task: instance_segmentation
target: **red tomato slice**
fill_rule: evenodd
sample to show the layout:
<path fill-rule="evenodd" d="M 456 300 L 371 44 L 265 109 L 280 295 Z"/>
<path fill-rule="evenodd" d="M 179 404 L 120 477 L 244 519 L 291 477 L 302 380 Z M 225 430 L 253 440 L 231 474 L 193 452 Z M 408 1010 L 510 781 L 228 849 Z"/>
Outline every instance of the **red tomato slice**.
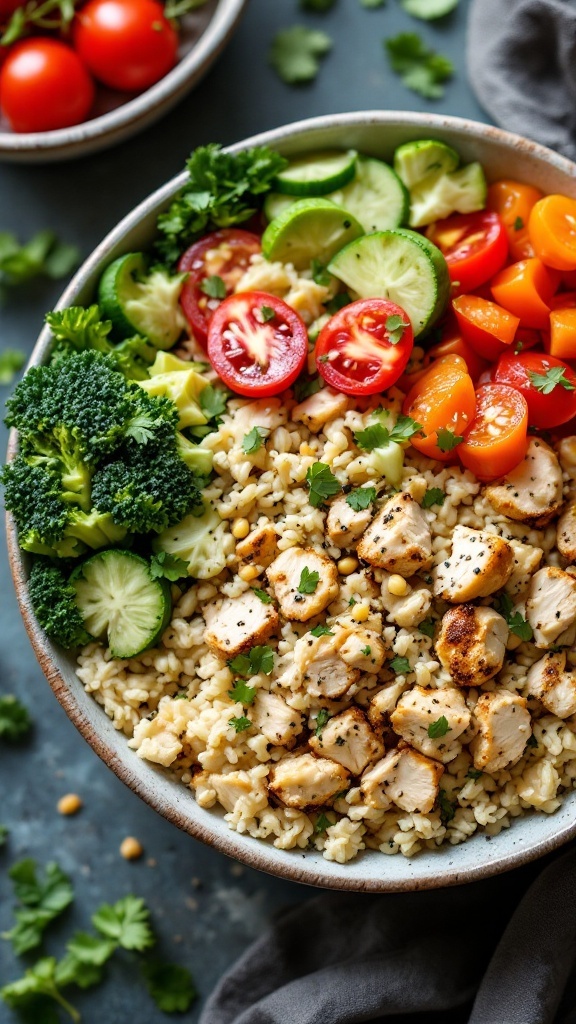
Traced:
<path fill-rule="evenodd" d="M 453 300 L 453 309 L 456 315 L 460 329 L 465 340 L 479 355 L 490 360 L 497 359 L 514 340 L 519 323 L 518 318 L 494 302 L 472 295 L 463 295 Z"/>
<path fill-rule="evenodd" d="M 444 253 L 455 294 L 462 294 L 472 291 L 487 281 L 504 266 L 508 256 L 508 243 L 505 226 L 497 213 L 489 210 L 468 214 L 457 214 L 436 222 L 427 229 L 426 236 Z"/>
<path fill-rule="evenodd" d="M 238 282 L 249 264 L 251 256 L 261 252 L 260 238 L 255 234 L 241 229 L 227 228 L 212 233 L 193 244 L 181 257 L 178 266 L 180 272 L 189 272 L 181 293 L 181 305 L 197 341 L 205 348 L 207 340 L 210 319 L 222 300 L 207 294 L 202 290 L 202 285 L 206 278 L 217 277 L 222 278 L 227 296 L 233 293 Z"/>
<path fill-rule="evenodd" d="M 521 462 L 527 450 L 528 406 L 522 394 L 510 386 L 496 383 L 488 383 L 476 389 L 476 415 L 462 443 L 456 450 L 463 465 L 470 470 L 481 480 L 492 480 L 505 475 Z"/>
<path fill-rule="evenodd" d="M 337 312 L 322 329 L 316 342 L 315 357 L 318 371 L 328 384 L 345 393 L 355 395 L 368 395 L 378 393 L 395 383 L 402 374 L 413 348 L 413 333 L 409 318 L 403 309 L 391 301 L 377 298 L 367 298 L 350 303 Z"/>
<path fill-rule="evenodd" d="M 555 427 L 567 422 L 576 415 L 576 374 L 565 362 L 552 356 L 531 351 L 514 355 L 513 353 L 502 355 L 493 374 L 494 381 L 512 386 L 523 395 L 528 405 L 529 419 L 530 426 L 545 429 Z M 562 373 L 562 381 L 555 383 L 554 378 Z"/>
<path fill-rule="evenodd" d="M 280 298 L 264 292 L 251 291 L 234 294 L 223 301 L 213 315 L 209 324 L 207 352 L 213 367 L 227 386 L 239 394 L 250 397 L 265 397 L 277 394 L 290 386 L 302 370 L 308 354 L 308 338 L 306 326 L 298 314 Z"/>

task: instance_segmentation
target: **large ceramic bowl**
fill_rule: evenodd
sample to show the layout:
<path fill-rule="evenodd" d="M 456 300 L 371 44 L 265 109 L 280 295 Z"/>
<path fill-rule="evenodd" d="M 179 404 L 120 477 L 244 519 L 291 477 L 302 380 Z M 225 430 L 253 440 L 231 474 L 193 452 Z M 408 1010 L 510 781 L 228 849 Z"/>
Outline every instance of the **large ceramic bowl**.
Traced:
<path fill-rule="evenodd" d="M 180 24 L 179 59 L 175 67 L 157 83 L 138 95 L 131 98 L 124 94 L 98 87 L 94 113 L 90 120 L 74 126 L 45 132 L 23 133 L 12 132 L 6 122 L 0 118 L 0 160 L 15 162 L 44 162 L 80 157 L 114 145 L 129 138 L 144 129 L 166 113 L 193 88 L 208 70 L 228 41 L 248 0 L 209 0 L 206 4 L 184 16 Z"/>
<path fill-rule="evenodd" d="M 74 673 L 74 658 L 60 651 L 44 637 L 31 612 L 26 583 L 26 563 L 18 547 L 14 526 L 9 521 L 8 534 L 12 570 L 25 624 L 40 664 L 60 703 L 86 740 L 120 779 L 167 819 L 196 838 L 256 868 L 294 880 L 325 887 L 372 892 L 429 888 L 456 884 L 497 873 L 545 854 L 576 835 L 576 791 L 570 794 L 554 815 L 530 814 L 515 820 L 511 828 L 489 841 L 480 833 L 461 845 L 423 852 L 411 859 L 367 851 L 345 866 L 324 860 L 320 853 L 282 850 L 230 830 L 220 814 L 199 808 L 190 791 L 170 777 L 168 772 L 138 758 L 95 701 L 84 690 Z M 457 148 L 465 161 L 481 160 L 490 178 L 509 176 L 532 183 L 546 192 L 561 192 L 576 197 L 576 165 L 546 149 L 524 139 L 489 126 L 452 117 L 400 112 L 370 112 L 328 116 L 279 128 L 230 148 L 234 151 L 259 143 L 274 146 L 289 156 L 325 147 L 353 148 L 389 160 L 396 145 L 422 137 L 438 137 Z M 153 237 L 156 217 L 186 180 L 181 174 L 144 201 L 111 232 L 79 270 L 60 300 L 59 306 L 92 301 L 95 285 L 105 265 L 116 256 L 148 245 Z M 32 355 L 32 364 L 43 362 L 50 338 L 45 328 Z"/>

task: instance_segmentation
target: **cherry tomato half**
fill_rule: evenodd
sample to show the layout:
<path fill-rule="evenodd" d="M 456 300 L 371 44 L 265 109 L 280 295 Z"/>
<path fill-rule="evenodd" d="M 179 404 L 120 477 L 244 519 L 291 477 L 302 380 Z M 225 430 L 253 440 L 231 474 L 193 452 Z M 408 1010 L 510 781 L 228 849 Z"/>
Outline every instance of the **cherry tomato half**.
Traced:
<path fill-rule="evenodd" d="M 431 366 L 417 381 L 408 394 L 403 404 L 403 412 L 421 424 L 425 437 L 415 436 L 411 439 L 412 445 L 423 454 L 440 461 L 449 461 L 454 457 L 451 450 L 445 451 L 438 447 L 438 431 L 443 428 L 448 430 L 453 435 L 462 436 L 474 419 L 476 404 L 474 386 L 463 359 L 456 355 L 449 355 L 435 361 Z"/>
<path fill-rule="evenodd" d="M 233 293 L 242 275 L 249 265 L 251 256 L 261 252 L 260 237 L 243 229 L 227 228 L 209 234 L 192 245 L 181 257 L 178 266 L 179 272 L 187 272 L 188 276 L 183 287 L 180 301 L 185 315 L 189 322 L 196 339 L 205 349 L 208 335 L 208 325 L 213 314 L 223 299 L 208 294 L 202 289 L 206 279 L 212 277 L 220 278 L 223 283 L 225 297 Z"/>
<path fill-rule="evenodd" d="M 303 368 L 308 354 L 308 338 L 306 326 L 298 314 L 280 298 L 264 292 L 250 291 L 235 294 L 223 301 L 212 317 L 209 326 L 207 352 L 213 367 L 228 387 L 239 394 L 249 397 L 265 397 L 279 393 L 291 385 Z"/>
<path fill-rule="evenodd" d="M 474 213 L 453 215 L 430 225 L 426 232 L 427 237 L 440 249 L 445 257 L 456 294 L 463 294 L 471 291 L 488 281 L 490 277 L 501 269 L 508 257 L 508 242 L 504 225 L 496 212 L 488 211 L 482 211 Z"/>
<path fill-rule="evenodd" d="M 550 303 L 558 284 L 556 272 L 549 270 L 538 258 L 530 258 L 515 263 L 503 269 L 491 282 L 492 295 L 497 303 L 518 317 L 522 326 L 537 329 L 546 329 L 549 324 Z"/>
<path fill-rule="evenodd" d="M 54 39 L 37 37 L 18 41 L 10 50 L 0 70 L 0 109 L 14 132 L 42 132 L 71 126 L 84 121 L 90 112 L 94 97 L 94 85 L 86 68 L 76 53 L 68 46 Z"/>
<path fill-rule="evenodd" d="M 110 88 L 137 93 L 148 88 L 165 76 L 177 62 L 178 36 L 170 21 L 165 17 L 163 5 L 155 0 L 89 0 L 78 12 L 74 25 L 73 40 L 78 54 L 95 77 Z"/>
<path fill-rule="evenodd" d="M 549 195 L 537 202 L 531 212 L 529 220 L 529 234 L 536 255 L 548 266 L 563 271 L 576 270 L 576 200 L 562 195 Z"/>
<path fill-rule="evenodd" d="M 453 300 L 452 306 L 465 341 L 482 357 L 490 360 L 497 359 L 514 340 L 519 323 L 519 319 L 498 304 L 474 295 L 462 295 Z"/>
<path fill-rule="evenodd" d="M 498 213 L 502 220 L 507 234 L 510 253 L 513 260 L 520 260 L 533 257 L 534 252 L 529 235 L 528 226 L 530 213 L 536 202 L 543 198 L 543 193 L 537 188 L 509 179 L 503 179 L 489 186 L 487 200 L 487 208 Z"/>
<path fill-rule="evenodd" d="M 506 354 L 500 358 L 493 375 L 494 381 L 512 386 L 523 395 L 528 405 L 529 423 L 531 427 L 547 429 L 566 423 L 576 415 L 576 374 L 564 361 L 545 354 L 532 351 L 516 355 Z"/>
<path fill-rule="evenodd" d="M 395 383 L 402 374 L 413 348 L 413 333 L 409 318 L 403 309 L 391 301 L 377 298 L 367 298 L 350 303 L 335 314 L 322 329 L 318 337 L 315 350 L 317 369 L 326 382 L 338 390 L 353 395 L 368 395 L 378 393 Z"/>
<path fill-rule="evenodd" d="M 464 442 L 458 446 L 457 453 L 464 466 L 471 471 L 481 480 L 492 480 L 505 475 L 521 462 L 527 450 L 528 406 L 522 394 L 508 385 L 489 383 L 476 390 L 476 415 L 464 438 Z"/>

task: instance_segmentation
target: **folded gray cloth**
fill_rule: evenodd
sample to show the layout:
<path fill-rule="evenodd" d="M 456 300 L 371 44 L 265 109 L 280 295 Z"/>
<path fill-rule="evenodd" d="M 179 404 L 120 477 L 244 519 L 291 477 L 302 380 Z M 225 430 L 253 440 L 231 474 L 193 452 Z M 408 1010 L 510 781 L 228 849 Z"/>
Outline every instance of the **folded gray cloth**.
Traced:
<path fill-rule="evenodd" d="M 353 1024 L 357 1022 L 417 1024 L 575 1024 L 576 906 L 576 848 L 550 862 L 522 896 L 538 866 L 461 888 L 385 896 L 352 895 L 337 893 L 320 895 L 291 910 L 253 944 L 225 976 L 206 1005 L 199 1024 Z"/>
<path fill-rule="evenodd" d="M 576 159 L 576 5 L 567 0 L 473 0 L 469 14 L 467 59 L 470 82 L 480 102 L 497 124 L 542 143 L 572 159 Z"/>

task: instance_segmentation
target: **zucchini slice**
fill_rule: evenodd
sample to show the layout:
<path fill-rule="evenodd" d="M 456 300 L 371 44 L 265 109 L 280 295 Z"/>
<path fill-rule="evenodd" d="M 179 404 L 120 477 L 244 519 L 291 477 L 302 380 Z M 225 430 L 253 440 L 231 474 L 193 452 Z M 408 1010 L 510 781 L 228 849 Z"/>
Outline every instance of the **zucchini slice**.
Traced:
<path fill-rule="evenodd" d="M 130 253 L 113 261 L 104 272 L 99 284 L 98 301 L 103 317 L 111 320 L 116 334 L 124 338 L 130 337 L 137 333 L 145 336 L 158 349 L 169 349 L 174 346 L 185 327 L 185 320 L 178 301 L 186 274 L 170 275 L 161 268 L 148 272 L 146 257 L 141 253 Z"/>
<path fill-rule="evenodd" d="M 406 143 L 397 148 L 394 154 L 393 165 L 396 172 L 409 191 L 416 185 L 431 174 L 448 173 L 457 169 L 460 163 L 460 158 L 458 154 L 453 148 L 438 140 L 426 139 Z"/>
<path fill-rule="evenodd" d="M 363 229 L 354 217 L 328 200 L 318 198 L 298 200 L 270 223 L 262 235 L 262 253 L 267 260 L 293 264 L 296 270 L 308 269 L 314 258 L 324 265 L 346 244 L 363 234 Z"/>
<path fill-rule="evenodd" d="M 324 151 L 299 158 L 290 162 L 287 168 L 276 177 L 274 184 L 277 191 L 283 194 L 297 196 L 319 196 L 324 195 L 347 184 L 354 177 L 357 155 L 355 151 Z"/>

